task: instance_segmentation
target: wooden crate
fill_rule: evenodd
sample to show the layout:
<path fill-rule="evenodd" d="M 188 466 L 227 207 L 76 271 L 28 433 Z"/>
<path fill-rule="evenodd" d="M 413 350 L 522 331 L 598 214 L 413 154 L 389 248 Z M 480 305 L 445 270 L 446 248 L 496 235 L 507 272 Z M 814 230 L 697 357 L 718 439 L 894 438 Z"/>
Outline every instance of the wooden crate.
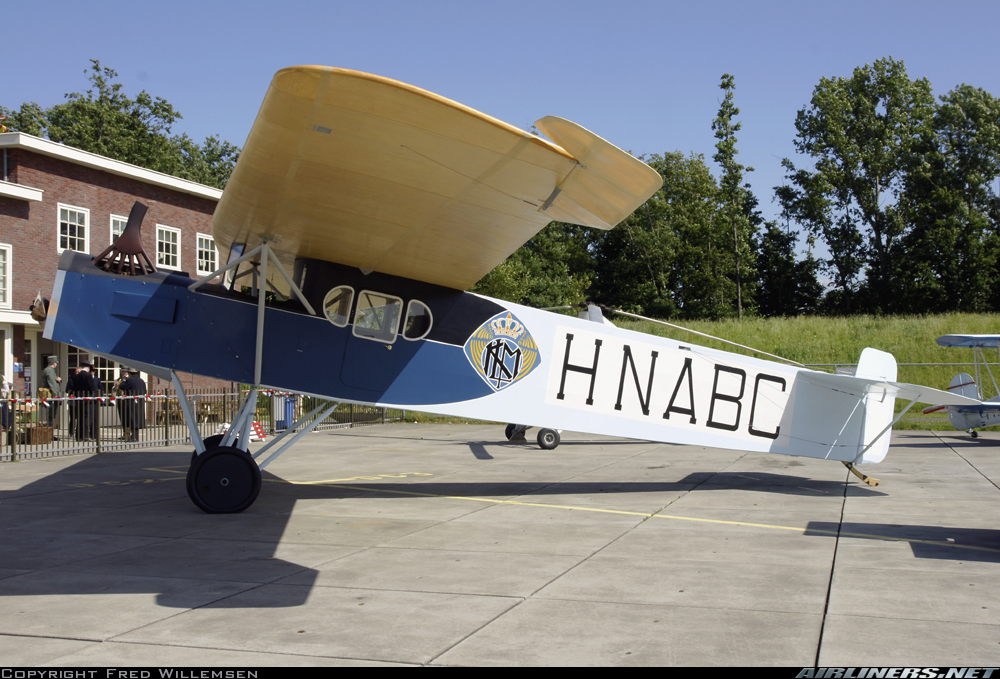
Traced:
<path fill-rule="evenodd" d="M 22 435 L 22 443 L 25 445 L 34 445 L 51 443 L 53 439 L 53 427 L 44 425 L 31 425 L 24 428 Z"/>

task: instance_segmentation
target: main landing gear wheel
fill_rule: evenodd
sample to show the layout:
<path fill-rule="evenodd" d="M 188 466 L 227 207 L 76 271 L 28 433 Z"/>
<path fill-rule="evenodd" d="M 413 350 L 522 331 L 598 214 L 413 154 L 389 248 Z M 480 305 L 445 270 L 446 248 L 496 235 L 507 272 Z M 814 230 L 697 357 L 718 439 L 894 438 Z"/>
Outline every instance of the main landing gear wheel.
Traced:
<path fill-rule="evenodd" d="M 198 507 L 207 513 L 239 513 L 252 505 L 260 492 L 262 481 L 260 469 L 249 453 L 233 447 L 221 447 L 215 446 L 195 458 L 187 474 L 187 490 L 190 498 Z"/>
<path fill-rule="evenodd" d="M 224 438 L 225 434 L 217 434 L 215 435 L 209 436 L 203 439 L 203 443 L 207 452 L 211 449 L 219 446 Z M 196 450 L 192 454 L 191 463 L 192 466 L 198 455 Z M 239 447 L 239 440 L 238 437 L 234 442 L 234 446 Z"/>
<path fill-rule="evenodd" d="M 972 438 L 978 438 L 978 431 L 973 430 L 973 431 L 970 432 Z"/>
<path fill-rule="evenodd" d="M 559 444 L 561 439 L 558 431 L 551 429 L 541 429 L 538 433 L 537 438 L 537 442 L 540 448 L 544 450 L 551 450 L 556 448 Z"/>

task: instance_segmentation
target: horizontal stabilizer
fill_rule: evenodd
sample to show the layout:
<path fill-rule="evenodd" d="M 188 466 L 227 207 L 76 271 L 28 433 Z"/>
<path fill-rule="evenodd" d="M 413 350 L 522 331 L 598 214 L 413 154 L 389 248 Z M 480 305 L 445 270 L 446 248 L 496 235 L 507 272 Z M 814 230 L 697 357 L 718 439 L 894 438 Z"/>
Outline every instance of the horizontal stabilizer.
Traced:
<path fill-rule="evenodd" d="M 834 390 L 861 396 L 873 388 L 885 388 L 896 391 L 893 395 L 897 398 L 938 405 L 978 406 L 982 403 L 975 399 L 924 386 L 872 378 L 816 372 L 804 372 L 799 375 L 799 379 Z"/>

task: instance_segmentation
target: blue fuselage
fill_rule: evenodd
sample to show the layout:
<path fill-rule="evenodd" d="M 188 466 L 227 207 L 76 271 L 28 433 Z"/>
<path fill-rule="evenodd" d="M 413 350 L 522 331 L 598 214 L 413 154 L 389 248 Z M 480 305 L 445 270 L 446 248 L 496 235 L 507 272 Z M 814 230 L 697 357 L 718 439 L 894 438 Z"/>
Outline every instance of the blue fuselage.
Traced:
<path fill-rule="evenodd" d="M 310 271 L 302 289 L 320 315 L 314 317 L 296 304 L 265 307 L 261 385 L 343 400 L 415 406 L 469 400 L 493 393 L 466 358 L 462 345 L 474 328 L 503 308 L 476 295 L 376 274 L 367 275 L 335 264 L 311 261 L 296 267 L 300 280 L 305 268 Z M 186 276 L 160 273 L 146 276 L 123 276 L 103 272 L 85 255 L 67 252 L 61 261 L 46 329 L 47 338 L 133 362 L 248 384 L 253 384 L 258 310 L 256 298 L 208 285 L 209 290 L 187 290 L 193 280 Z M 409 340 L 400 332 L 392 343 L 356 336 L 351 325 L 337 327 L 322 312 L 323 295 L 335 282 L 398 296 L 405 301 L 419 297 L 433 312 L 434 326 L 426 338 Z"/>

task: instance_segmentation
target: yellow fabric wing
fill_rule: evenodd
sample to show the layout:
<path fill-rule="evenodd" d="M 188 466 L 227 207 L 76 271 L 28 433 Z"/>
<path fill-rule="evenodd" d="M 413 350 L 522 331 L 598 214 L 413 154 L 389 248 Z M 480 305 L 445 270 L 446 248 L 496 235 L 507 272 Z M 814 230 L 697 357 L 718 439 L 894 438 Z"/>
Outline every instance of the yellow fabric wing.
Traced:
<path fill-rule="evenodd" d="M 543 118 L 537 126 L 560 146 L 457 103 L 412 86 L 365 73 L 319 66 L 300 66 L 277 72 L 214 216 L 213 234 L 222 253 L 238 242 L 256 248 L 261 236 L 274 237 L 273 247 L 285 262 L 300 257 L 319 259 L 466 290 L 553 219 L 609 229 L 643 203 L 662 184 L 659 175 L 643 163 L 575 124 L 556 118 Z"/>

